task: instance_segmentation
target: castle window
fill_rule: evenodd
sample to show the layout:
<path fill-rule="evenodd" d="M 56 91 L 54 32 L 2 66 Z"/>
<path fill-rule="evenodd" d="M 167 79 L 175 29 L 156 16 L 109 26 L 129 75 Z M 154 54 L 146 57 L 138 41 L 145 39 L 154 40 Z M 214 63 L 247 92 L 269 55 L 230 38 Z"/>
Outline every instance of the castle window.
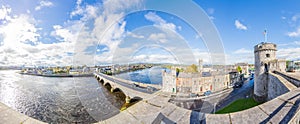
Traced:
<path fill-rule="evenodd" d="M 266 54 L 266 57 L 269 58 L 270 56 L 270 54 Z"/>

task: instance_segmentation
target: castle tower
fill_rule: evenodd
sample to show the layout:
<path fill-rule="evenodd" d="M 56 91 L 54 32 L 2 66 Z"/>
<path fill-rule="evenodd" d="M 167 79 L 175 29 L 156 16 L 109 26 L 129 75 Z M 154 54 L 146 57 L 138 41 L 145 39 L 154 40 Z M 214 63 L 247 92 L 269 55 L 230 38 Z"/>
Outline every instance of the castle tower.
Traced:
<path fill-rule="evenodd" d="M 199 59 L 198 64 L 198 72 L 202 72 L 203 68 L 203 60 L 201 59 Z"/>
<path fill-rule="evenodd" d="M 267 94 L 268 92 L 268 73 L 270 70 L 270 63 L 271 61 L 276 59 L 276 45 L 272 43 L 268 43 L 262 42 L 254 47 L 255 61 L 255 71 L 254 90 L 254 99 L 261 102 L 266 101 L 268 96 Z"/>

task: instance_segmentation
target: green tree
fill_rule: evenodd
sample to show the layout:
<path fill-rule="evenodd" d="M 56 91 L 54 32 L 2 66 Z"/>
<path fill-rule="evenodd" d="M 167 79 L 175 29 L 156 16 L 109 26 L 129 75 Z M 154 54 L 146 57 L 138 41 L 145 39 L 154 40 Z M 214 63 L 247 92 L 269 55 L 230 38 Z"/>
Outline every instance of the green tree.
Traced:
<path fill-rule="evenodd" d="M 237 68 L 237 71 L 240 73 L 242 73 L 242 69 L 239 65 Z"/>
<path fill-rule="evenodd" d="M 191 64 L 193 65 L 188 66 L 186 70 L 186 72 L 190 73 L 194 73 L 198 72 L 197 67 L 195 64 Z"/>
<path fill-rule="evenodd" d="M 291 60 L 287 60 L 286 63 L 286 68 L 289 68 L 288 65 L 290 61 Z"/>
<path fill-rule="evenodd" d="M 170 69 L 173 67 L 170 65 L 165 65 L 165 68 Z"/>

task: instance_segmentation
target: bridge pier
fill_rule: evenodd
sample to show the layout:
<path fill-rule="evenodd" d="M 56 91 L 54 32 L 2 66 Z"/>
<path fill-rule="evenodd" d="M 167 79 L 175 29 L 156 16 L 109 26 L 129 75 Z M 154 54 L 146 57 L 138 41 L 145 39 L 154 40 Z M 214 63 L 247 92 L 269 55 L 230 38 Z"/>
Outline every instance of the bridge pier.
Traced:
<path fill-rule="evenodd" d="M 112 87 L 111 86 L 110 92 L 113 93 L 115 89 Z"/>
<path fill-rule="evenodd" d="M 125 101 L 126 103 L 130 103 L 131 98 L 128 96 L 126 96 Z"/>

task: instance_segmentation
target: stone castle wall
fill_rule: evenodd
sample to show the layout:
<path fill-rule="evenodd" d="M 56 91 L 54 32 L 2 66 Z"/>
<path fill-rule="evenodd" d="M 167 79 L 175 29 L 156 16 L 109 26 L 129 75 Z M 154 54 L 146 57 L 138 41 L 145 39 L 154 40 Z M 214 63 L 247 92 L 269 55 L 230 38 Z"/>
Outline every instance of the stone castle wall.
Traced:
<path fill-rule="evenodd" d="M 282 77 L 276 74 L 272 73 L 268 73 L 268 90 L 267 99 L 268 101 L 277 97 L 294 89 L 296 89 L 296 87 L 288 81 Z"/>

